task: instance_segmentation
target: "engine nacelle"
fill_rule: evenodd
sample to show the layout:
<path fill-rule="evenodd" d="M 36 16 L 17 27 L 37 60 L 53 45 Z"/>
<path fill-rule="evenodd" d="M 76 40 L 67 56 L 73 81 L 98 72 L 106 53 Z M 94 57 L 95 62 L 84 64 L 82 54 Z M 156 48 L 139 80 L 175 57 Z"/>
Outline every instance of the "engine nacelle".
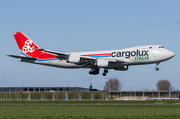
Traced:
<path fill-rule="evenodd" d="M 117 67 L 113 69 L 116 70 L 124 71 L 128 70 L 128 66 L 123 66 L 121 67 Z"/>
<path fill-rule="evenodd" d="M 97 66 L 102 68 L 110 66 L 109 65 L 109 61 L 108 60 L 98 59 L 97 60 L 96 66 L 97 64 Z"/>
<path fill-rule="evenodd" d="M 81 58 L 77 55 L 71 55 L 70 54 L 69 59 L 66 60 L 67 62 L 72 63 L 80 63 L 81 62 Z"/>

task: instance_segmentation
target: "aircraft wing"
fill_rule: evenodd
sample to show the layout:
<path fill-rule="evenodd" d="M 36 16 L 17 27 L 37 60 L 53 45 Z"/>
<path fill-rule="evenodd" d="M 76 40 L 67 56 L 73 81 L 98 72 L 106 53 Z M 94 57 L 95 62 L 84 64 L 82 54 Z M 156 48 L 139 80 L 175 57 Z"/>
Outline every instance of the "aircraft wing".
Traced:
<path fill-rule="evenodd" d="M 81 59 L 82 61 L 91 62 L 97 62 L 97 58 L 86 57 L 82 57 L 81 55 Z M 121 60 L 111 59 L 106 58 L 106 59 L 103 58 L 103 60 L 107 60 L 110 62 L 115 62 L 122 63 L 126 63 L 126 61 L 125 60 Z M 128 59 L 128 61 L 129 61 L 129 60 Z"/>
<path fill-rule="evenodd" d="M 48 53 L 54 54 L 58 55 L 58 58 L 62 58 L 66 59 L 70 57 L 68 56 L 71 54 L 59 52 L 43 49 L 38 49 L 36 50 L 44 51 Z M 82 57 L 80 57 L 82 61 L 87 62 L 95 62 L 98 60 L 96 58 L 86 57 L 80 56 Z"/>
<path fill-rule="evenodd" d="M 82 61 L 87 62 L 97 62 L 97 58 L 85 57 L 81 57 L 83 56 L 80 57 Z"/>
<path fill-rule="evenodd" d="M 88 67 L 93 65 L 93 63 L 97 62 L 97 58 L 90 57 L 80 56 L 82 63 L 81 62 L 81 67 Z M 57 58 L 66 59 L 68 59 L 70 54 L 69 53 L 65 53 L 53 51 L 44 49 L 38 49 L 36 50 L 44 51 L 48 53 L 55 54 L 57 55 Z M 110 62 L 115 63 L 125 63 L 129 61 L 122 60 L 110 59 L 106 58 L 106 59 L 103 58 L 103 60 L 107 60 Z"/>
<path fill-rule="evenodd" d="M 36 50 L 44 51 L 48 53 L 54 54 L 58 55 L 58 58 L 64 58 L 64 59 L 68 58 L 70 54 L 59 52 L 49 50 L 43 49 L 38 49 Z"/>
<path fill-rule="evenodd" d="M 93 65 L 93 63 L 97 62 L 98 59 L 97 58 L 85 57 L 81 57 L 81 61 L 82 61 L 81 67 L 88 68 L 92 67 Z M 106 59 L 103 58 L 103 60 L 108 60 L 109 62 L 114 63 L 119 63 L 117 64 L 121 63 L 123 63 L 121 64 L 128 62 L 132 62 L 128 60 L 129 61 L 125 60 L 121 60 L 111 59 L 106 58 Z"/>
<path fill-rule="evenodd" d="M 122 60 L 116 60 L 116 62 L 121 63 L 126 63 L 126 61 Z"/>

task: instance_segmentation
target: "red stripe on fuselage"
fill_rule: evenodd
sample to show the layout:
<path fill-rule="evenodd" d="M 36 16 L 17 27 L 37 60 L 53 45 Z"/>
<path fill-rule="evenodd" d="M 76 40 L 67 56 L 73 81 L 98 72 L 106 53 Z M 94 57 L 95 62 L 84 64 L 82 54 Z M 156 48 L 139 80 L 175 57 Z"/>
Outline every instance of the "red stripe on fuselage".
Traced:
<path fill-rule="evenodd" d="M 106 53 L 104 54 L 95 54 L 83 55 L 80 56 L 100 56 L 107 55 L 111 55 L 111 53 Z"/>

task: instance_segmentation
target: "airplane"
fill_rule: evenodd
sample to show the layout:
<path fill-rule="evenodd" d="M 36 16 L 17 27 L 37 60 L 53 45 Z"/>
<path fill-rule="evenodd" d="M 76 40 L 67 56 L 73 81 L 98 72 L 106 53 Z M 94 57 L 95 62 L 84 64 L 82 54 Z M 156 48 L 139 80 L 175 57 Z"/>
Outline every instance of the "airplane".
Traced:
<path fill-rule="evenodd" d="M 158 65 L 162 62 L 170 59 L 174 57 L 175 55 L 174 53 L 164 48 L 163 46 L 159 45 L 154 45 L 138 46 L 124 49 L 114 50 L 95 51 L 81 52 L 77 52 L 65 53 L 59 52 L 43 49 L 36 44 L 34 42 L 21 32 L 14 32 L 13 34 L 19 48 L 22 55 L 18 56 L 19 55 L 7 55 L 14 58 L 16 58 L 20 61 L 25 62 L 37 64 L 50 66 L 62 68 L 90 68 L 89 74 L 94 75 L 95 75 L 99 74 L 100 68 L 104 68 L 103 77 L 107 74 L 109 69 L 113 69 L 119 71 L 124 71 L 128 70 L 128 67 L 132 65 L 140 65 L 151 64 L 155 63 L 157 65 L 156 66 L 155 70 L 158 71 L 159 69 Z"/>

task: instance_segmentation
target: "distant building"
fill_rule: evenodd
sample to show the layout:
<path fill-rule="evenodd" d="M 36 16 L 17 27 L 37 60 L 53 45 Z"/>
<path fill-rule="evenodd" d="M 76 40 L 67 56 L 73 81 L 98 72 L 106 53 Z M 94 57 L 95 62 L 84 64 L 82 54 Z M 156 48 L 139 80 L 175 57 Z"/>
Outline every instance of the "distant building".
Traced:
<path fill-rule="evenodd" d="M 180 99 L 180 91 L 176 90 L 172 91 L 109 91 L 111 97 L 113 97 L 113 99 L 120 100 L 176 100 Z"/>
<path fill-rule="evenodd" d="M 89 91 L 89 88 L 81 87 L 0 87 L 0 93 L 4 92 L 8 93 L 6 92 L 67 92 L 65 91 L 69 92 L 76 91 L 80 92 L 85 91 Z"/>

